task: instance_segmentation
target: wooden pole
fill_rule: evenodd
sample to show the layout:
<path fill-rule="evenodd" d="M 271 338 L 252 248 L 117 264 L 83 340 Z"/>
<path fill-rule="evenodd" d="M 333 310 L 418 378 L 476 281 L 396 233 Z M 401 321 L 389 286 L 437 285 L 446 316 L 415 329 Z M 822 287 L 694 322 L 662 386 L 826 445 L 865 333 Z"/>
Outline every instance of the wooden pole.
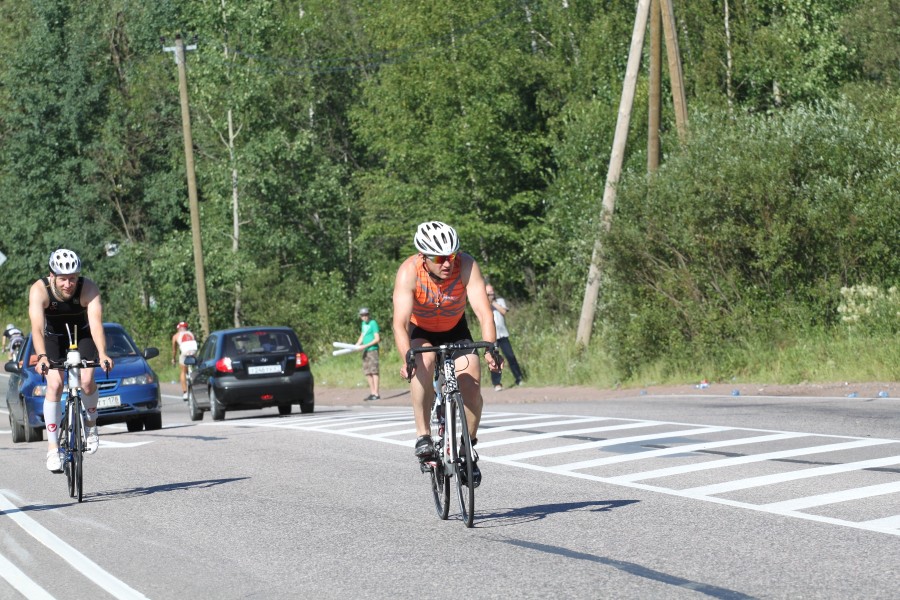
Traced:
<path fill-rule="evenodd" d="M 605 188 L 600 218 L 604 233 L 609 231 L 615 205 L 616 189 L 621 173 L 636 85 L 649 11 L 650 0 L 639 0 L 625 76 Z M 600 290 L 601 278 L 600 260 L 601 252 L 601 234 L 595 241 L 576 338 L 577 346 L 586 347 L 590 340 L 598 295 Z"/>
<path fill-rule="evenodd" d="M 662 19 L 665 36 L 670 79 L 671 83 L 677 131 L 681 142 L 685 140 L 688 122 L 683 74 L 679 47 L 677 39 L 676 24 L 672 0 L 661 0 Z"/>
<path fill-rule="evenodd" d="M 193 149 L 186 74 L 185 64 L 184 43 L 179 34 L 176 38 L 176 59 L 178 70 L 185 155 L 190 210 L 197 291 L 198 309 L 204 339 L 208 337 L 210 332 L 206 293 L 198 201 L 194 165 Z"/>
<path fill-rule="evenodd" d="M 659 167 L 660 153 L 661 87 L 661 12 L 659 0 L 651 0 L 650 15 L 649 92 L 648 138 L 647 155 L 647 168 L 649 173 L 655 173 Z"/>

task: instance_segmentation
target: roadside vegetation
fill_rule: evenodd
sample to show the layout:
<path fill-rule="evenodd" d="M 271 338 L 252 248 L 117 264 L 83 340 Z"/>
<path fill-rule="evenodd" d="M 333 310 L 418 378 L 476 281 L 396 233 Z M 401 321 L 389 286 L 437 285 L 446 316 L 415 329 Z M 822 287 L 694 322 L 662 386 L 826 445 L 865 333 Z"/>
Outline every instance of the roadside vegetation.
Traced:
<path fill-rule="evenodd" d="M 589 347 L 576 348 L 575 336 L 594 239 L 601 235 L 600 208 L 634 15 L 634 3 L 493 1 L 413 4 L 405 0 L 159 2 L 43 0 L 0 4 L 0 249 L 9 259 L 0 268 L 0 321 L 26 325 L 26 287 L 46 270 L 46 256 L 58 246 L 74 248 L 103 292 L 107 319 L 125 324 L 141 346 L 159 346 L 162 355 L 151 362 L 165 382 L 177 378 L 169 362 L 173 325 L 184 318 L 200 334 L 176 67 L 168 48 L 179 31 L 198 46 L 186 57 L 211 329 L 263 323 L 294 326 L 310 355 L 319 385 L 356 385 L 363 380 L 357 355 L 331 357 L 331 342 L 358 338 L 357 308 L 368 305 L 382 329 L 384 382 L 390 386 L 400 365 L 390 340 L 391 291 L 396 267 L 411 252 L 415 224 L 433 218 L 453 224 L 495 288 L 515 307 L 508 317 L 514 346 L 532 385 L 636 386 L 711 381 L 787 383 L 900 379 L 900 169 L 900 1 L 882 0 L 675 3 L 689 114 L 689 136 L 680 143 L 671 106 L 663 106 L 661 168 L 647 175 L 647 59 L 642 64 L 612 231 L 602 239 L 603 281 Z"/>

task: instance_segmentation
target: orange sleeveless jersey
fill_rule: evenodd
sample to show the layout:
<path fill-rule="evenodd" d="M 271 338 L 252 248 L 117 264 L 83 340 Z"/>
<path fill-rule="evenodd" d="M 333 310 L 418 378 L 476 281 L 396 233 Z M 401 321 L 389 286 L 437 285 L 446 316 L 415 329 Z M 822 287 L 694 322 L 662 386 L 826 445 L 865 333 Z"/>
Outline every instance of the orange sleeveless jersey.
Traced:
<path fill-rule="evenodd" d="M 411 323 L 427 331 L 440 332 L 449 331 L 460 321 L 464 314 L 467 300 L 467 293 L 461 278 L 461 256 L 457 255 L 450 275 L 446 281 L 435 280 L 428 271 L 424 263 L 426 259 L 422 257 L 416 258 L 416 272 L 417 278 Z"/>

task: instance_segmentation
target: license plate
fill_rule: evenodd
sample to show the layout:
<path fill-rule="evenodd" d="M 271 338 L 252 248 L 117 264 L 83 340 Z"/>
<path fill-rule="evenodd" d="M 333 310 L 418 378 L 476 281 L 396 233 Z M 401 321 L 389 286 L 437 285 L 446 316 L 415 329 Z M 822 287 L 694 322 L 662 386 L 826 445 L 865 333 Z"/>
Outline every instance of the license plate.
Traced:
<path fill-rule="evenodd" d="M 281 373 L 282 370 L 280 365 L 265 365 L 261 366 L 249 366 L 248 371 L 249 375 L 262 374 Z"/>
<path fill-rule="evenodd" d="M 121 405 L 120 395 L 101 397 L 98 400 L 98 409 L 117 407 Z"/>

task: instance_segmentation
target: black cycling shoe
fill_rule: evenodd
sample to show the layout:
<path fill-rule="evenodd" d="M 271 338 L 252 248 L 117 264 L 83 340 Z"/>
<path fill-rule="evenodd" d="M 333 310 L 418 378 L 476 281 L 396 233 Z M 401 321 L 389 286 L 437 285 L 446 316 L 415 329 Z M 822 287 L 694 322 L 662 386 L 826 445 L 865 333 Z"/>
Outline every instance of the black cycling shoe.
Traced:
<path fill-rule="evenodd" d="M 472 467 L 473 487 L 478 488 L 481 482 L 482 475 L 478 465 L 478 456 L 473 447 L 473 463 Z M 467 485 L 467 479 L 465 465 L 465 460 L 461 456 L 460 469 L 460 478 L 463 485 Z"/>
<path fill-rule="evenodd" d="M 434 458 L 435 451 L 432 439 L 430 435 L 419 436 L 416 442 L 414 452 L 421 462 L 427 460 Z"/>

